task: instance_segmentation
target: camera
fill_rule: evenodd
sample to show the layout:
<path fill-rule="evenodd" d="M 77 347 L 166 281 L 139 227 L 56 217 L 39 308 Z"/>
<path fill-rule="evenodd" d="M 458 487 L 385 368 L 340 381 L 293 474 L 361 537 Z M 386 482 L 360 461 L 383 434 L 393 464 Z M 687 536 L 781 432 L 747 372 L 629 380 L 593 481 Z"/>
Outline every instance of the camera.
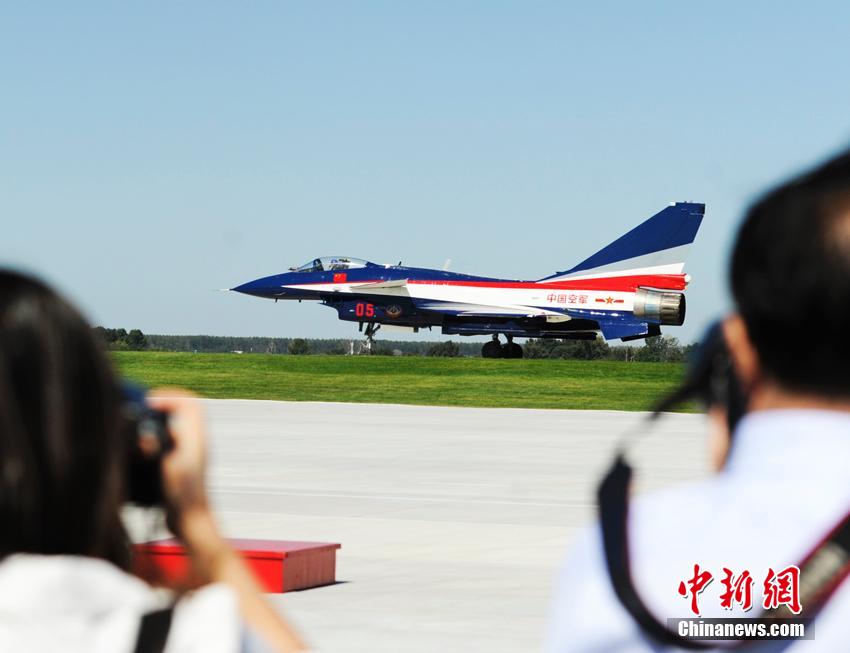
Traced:
<path fill-rule="evenodd" d="M 168 429 L 168 417 L 166 413 L 151 408 L 147 403 L 144 390 L 140 387 L 130 383 L 123 383 L 122 388 L 122 401 L 120 413 L 121 425 L 120 430 L 126 446 L 125 479 L 125 497 L 127 502 L 142 506 L 153 506 L 162 505 L 164 501 L 161 464 L 162 459 L 173 447 L 173 441 Z"/>
<path fill-rule="evenodd" d="M 653 410 L 655 417 L 687 401 L 695 401 L 704 409 L 715 407 L 724 409 L 730 433 L 733 433 L 738 422 L 746 411 L 747 401 L 735 372 L 723 334 L 721 321 L 716 321 L 708 328 L 689 362 L 684 379 L 680 386 L 656 405 Z"/>

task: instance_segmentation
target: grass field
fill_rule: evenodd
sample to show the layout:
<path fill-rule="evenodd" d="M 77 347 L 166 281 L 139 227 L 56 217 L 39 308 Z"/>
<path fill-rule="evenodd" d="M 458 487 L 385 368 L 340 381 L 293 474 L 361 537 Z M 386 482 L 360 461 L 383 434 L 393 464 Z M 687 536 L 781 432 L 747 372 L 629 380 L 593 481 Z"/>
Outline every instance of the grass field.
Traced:
<path fill-rule="evenodd" d="M 460 406 L 583 409 L 645 410 L 680 378 L 682 365 L 669 363 L 626 363 L 615 361 L 531 360 L 501 360 L 470 358 L 299 356 L 247 354 L 201 354 L 154 352 L 113 352 L 116 363 L 125 376 L 148 386 L 175 385 L 190 389 L 205 397 L 267 399 L 297 401 L 329 401 Z"/>

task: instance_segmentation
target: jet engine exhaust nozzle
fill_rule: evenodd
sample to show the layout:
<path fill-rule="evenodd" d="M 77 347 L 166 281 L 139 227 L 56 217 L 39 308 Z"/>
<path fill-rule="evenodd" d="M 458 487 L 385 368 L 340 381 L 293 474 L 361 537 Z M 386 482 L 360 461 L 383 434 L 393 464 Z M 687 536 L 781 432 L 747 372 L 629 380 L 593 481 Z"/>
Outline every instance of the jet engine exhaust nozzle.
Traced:
<path fill-rule="evenodd" d="M 676 292 L 667 292 L 643 288 L 638 288 L 635 294 L 633 313 L 636 317 L 643 318 L 662 325 L 681 326 L 685 320 L 686 303 L 684 294 Z"/>

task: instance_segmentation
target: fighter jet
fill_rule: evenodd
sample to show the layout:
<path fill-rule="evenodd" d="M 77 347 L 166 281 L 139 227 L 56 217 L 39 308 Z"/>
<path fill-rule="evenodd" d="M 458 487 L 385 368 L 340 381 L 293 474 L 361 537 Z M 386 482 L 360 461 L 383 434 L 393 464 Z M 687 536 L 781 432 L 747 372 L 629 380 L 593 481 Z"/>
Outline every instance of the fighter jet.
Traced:
<path fill-rule="evenodd" d="M 374 336 L 382 324 L 404 327 L 417 333 L 421 328 L 439 327 L 444 335 L 491 335 L 493 339 L 481 348 L 484 357 L 522 358 L 522 349 L 512 338 L 596 339 L 599 333 L 607 340 L 629 341 L 659 335 L 663 325 L 681 326 L 684 322 L 686 305 L 684 292 L 691 278 L 683 272 L 687 249 L 694 242 L 706 205 L 682 201 L 669 206 L 571 268 L 537 280 L 502 279 L 423 268 L 380 264 L 345 256 L 319 257 L 281 274 L 260 278 L 230 289 L 240 293 L 275 300 L 315 300 L 337 311 L 339 319 L 358 323 L 370 349 Z M 506 336 L 507 344 L 500 344 L 499 334 Z"/>

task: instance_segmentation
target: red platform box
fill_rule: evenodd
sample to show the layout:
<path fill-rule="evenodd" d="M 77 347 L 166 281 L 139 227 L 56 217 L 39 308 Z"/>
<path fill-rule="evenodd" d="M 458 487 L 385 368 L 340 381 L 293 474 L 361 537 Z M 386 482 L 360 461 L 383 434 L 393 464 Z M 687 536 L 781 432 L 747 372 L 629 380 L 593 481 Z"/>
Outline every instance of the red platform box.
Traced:
<path fill-rule="evenodd" d="M 337 543 L 306 542 L 250 539 L 228 539 L 229 543 L 241 554 L 265 591 L 271 593 L 280 593 L 311 588 L 335 583 L 336 551 L 342 547 Z M 165 539 L 134 545 L 136 566 L 141 569 L 151 564 L 154 572 L 170 585 L 177 586 L 192 585 L 188 557 L 182 544 L 177 539 Z"/>

